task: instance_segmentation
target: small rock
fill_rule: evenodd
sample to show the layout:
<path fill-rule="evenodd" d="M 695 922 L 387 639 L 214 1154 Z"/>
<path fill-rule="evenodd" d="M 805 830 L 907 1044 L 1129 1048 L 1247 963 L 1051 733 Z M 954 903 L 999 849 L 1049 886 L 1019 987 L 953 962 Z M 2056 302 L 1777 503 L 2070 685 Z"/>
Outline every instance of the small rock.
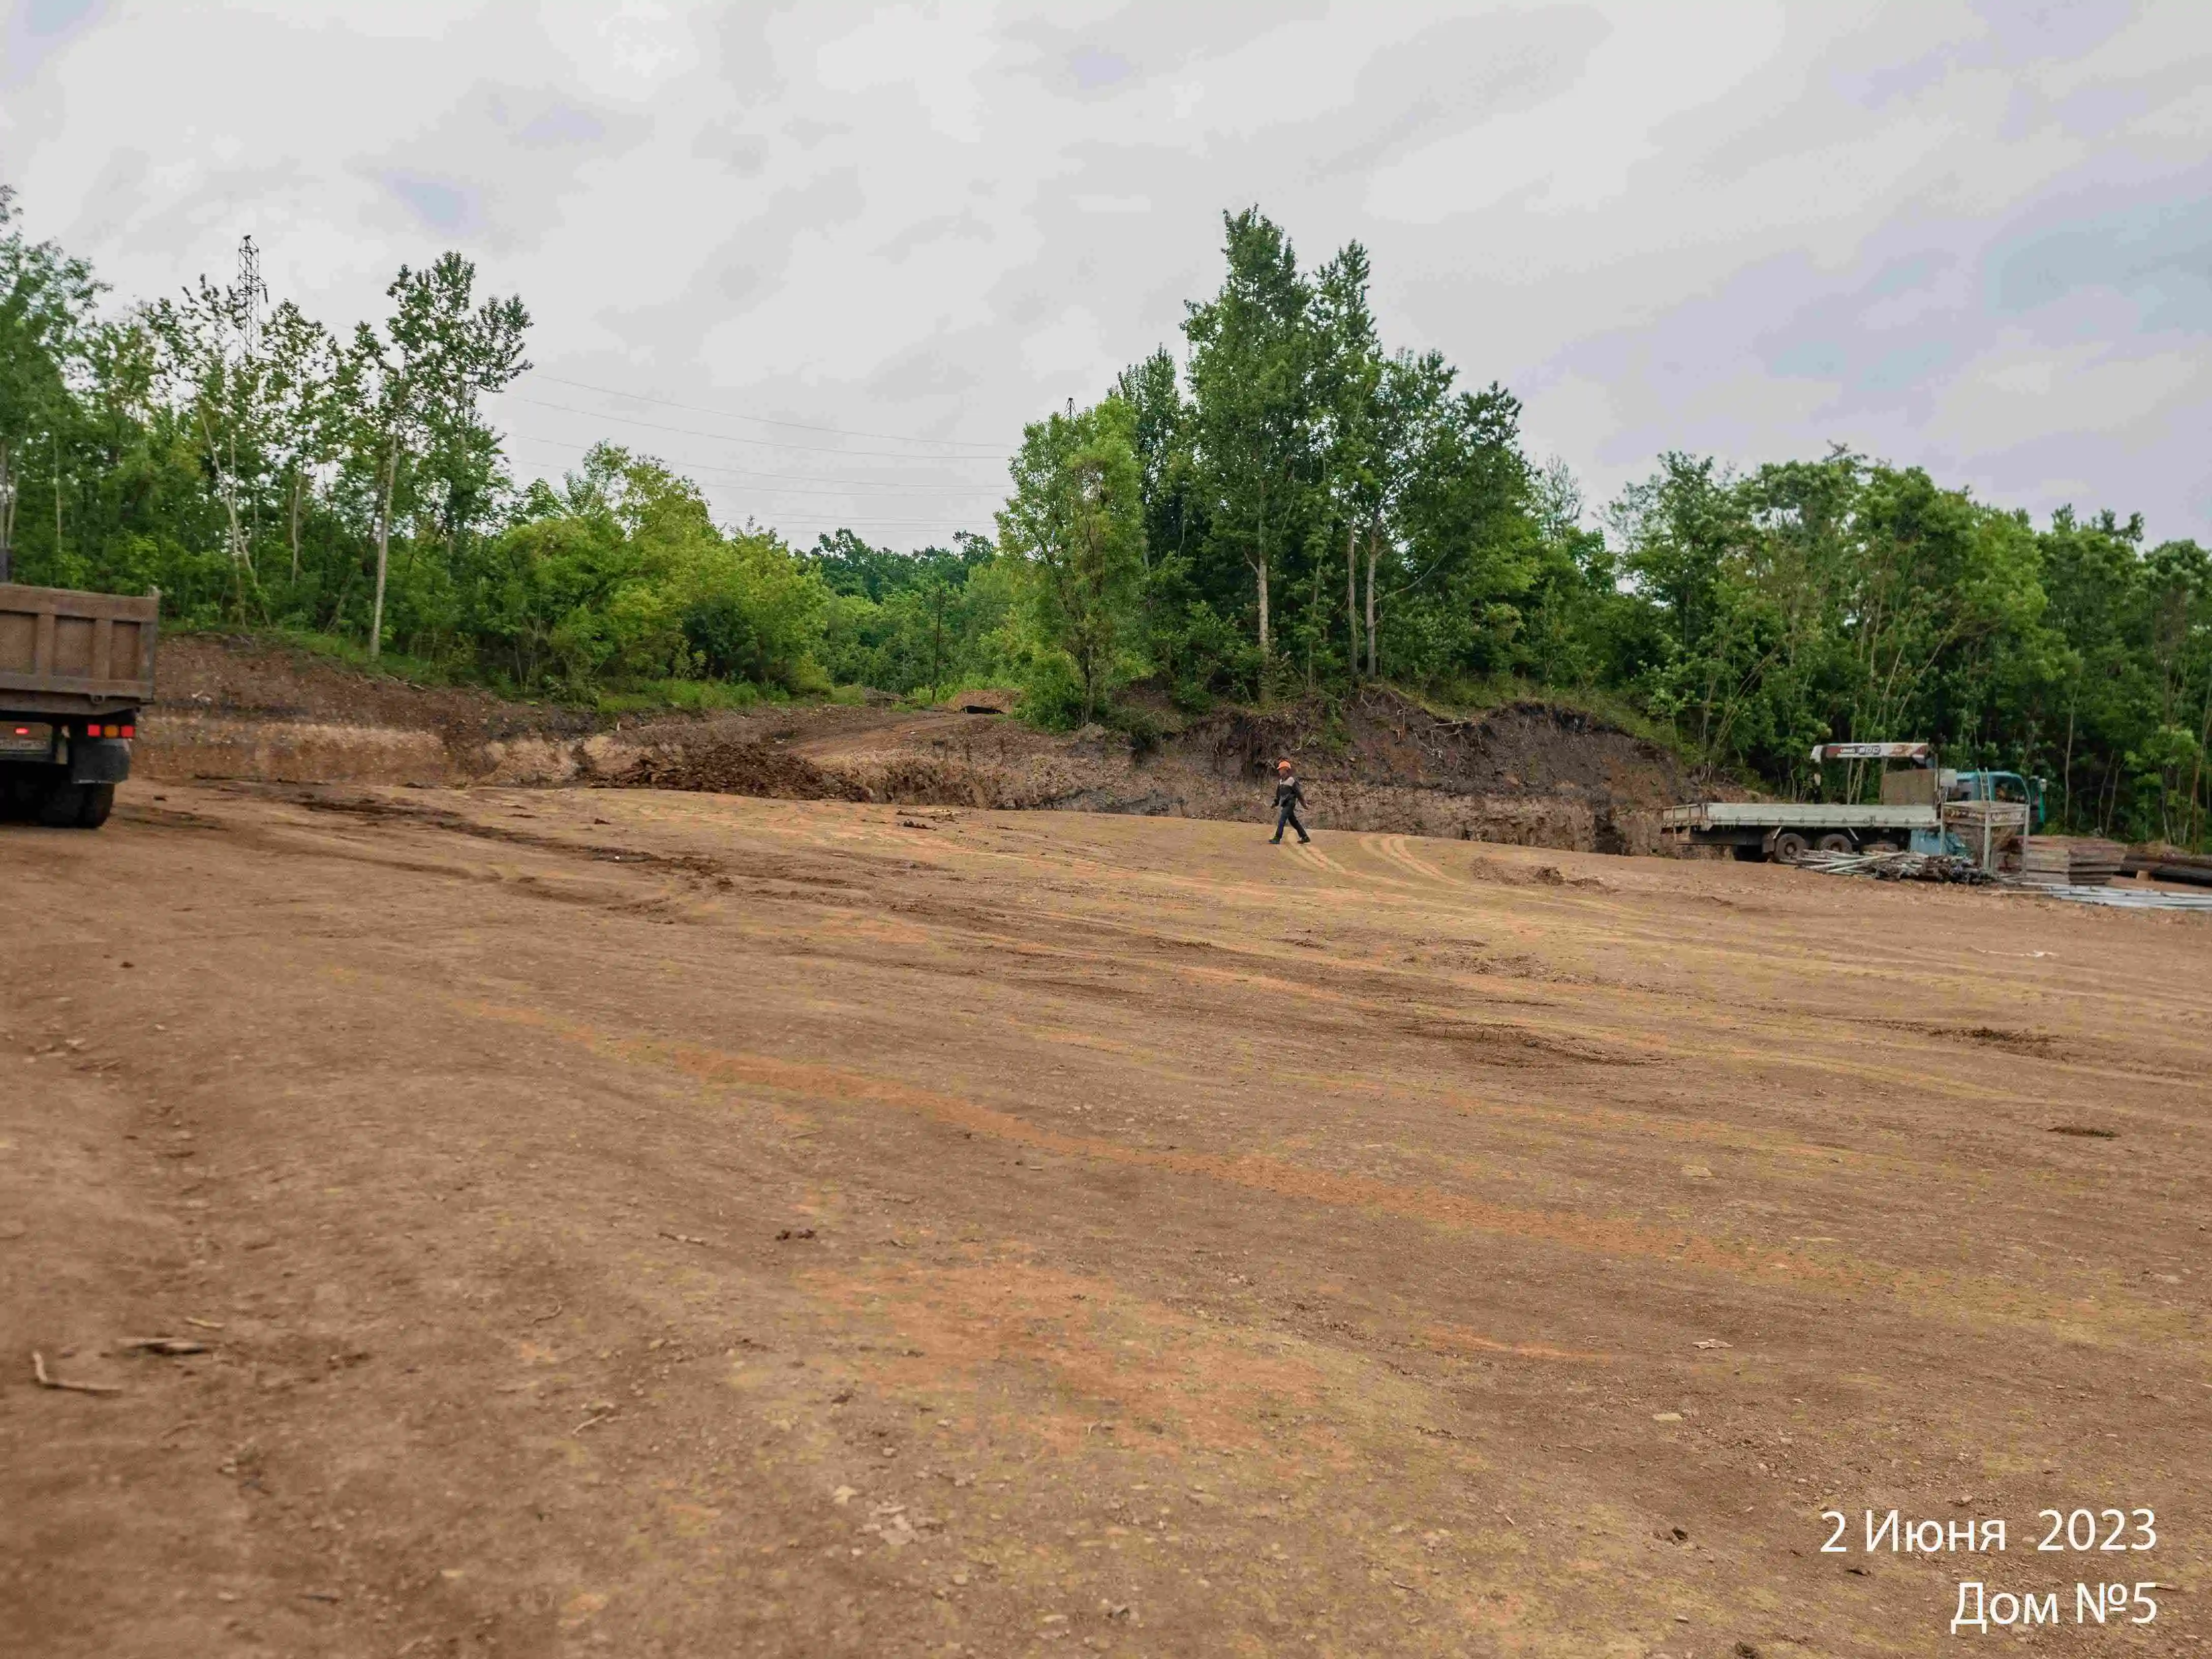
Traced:
<path fill-rule="evenodd" d="M 1682 1413 L 1676 1412 L 1662 1412 L 1652 1414 L 1652 1421 L 1665 1423 L 1679 1422 L 1683 1420 Z"/>

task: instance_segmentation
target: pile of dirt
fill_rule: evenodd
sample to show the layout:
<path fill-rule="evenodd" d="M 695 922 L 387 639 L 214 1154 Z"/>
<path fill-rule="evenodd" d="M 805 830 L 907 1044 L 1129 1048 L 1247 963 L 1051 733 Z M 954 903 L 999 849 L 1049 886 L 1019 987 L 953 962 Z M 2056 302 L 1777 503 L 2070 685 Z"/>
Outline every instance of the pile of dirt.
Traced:
<path fill-rule="evenodd" d="M 673 714 L 618 721 L 575 708 L 508 702 L 475 689 L 419 687 L 267 642 L 193 635 L 163 642 L 160 698 L 146 724 L 139 769 L 150 777 L 316 783 L 589 785 L 923 805 L 1066 810 L 1246 821 L 1267 818 L 1274 761 L 1291 757 L 1305 781 L 1318 826 L 1615 853 L 1660 853 L 1659 810 L 1698 793 L 1673 754 L 1583 711 L 1523 701 L 1465 718 L 1438 714 L 1388 689 L 1370 689 L 1339 703 L 1316 698 L 1264 711 L 1225 708 L 1140 744 L 1095 726 L 1070 735 L 1042 732 L 1010 716 L 1007 694 L 964 691 L 939 709 L 918 711 L 883 703 L 783 706 L 703 715 Z"/>
<path fill-rule="evenodd" d="M 866 797 L 803 757 L 770 741 L 726 732 L 710 731 L 685 741 L 679 734 L 654 738 L 614 781 L 623 786 L 797 799 L 862 799 Z"/>

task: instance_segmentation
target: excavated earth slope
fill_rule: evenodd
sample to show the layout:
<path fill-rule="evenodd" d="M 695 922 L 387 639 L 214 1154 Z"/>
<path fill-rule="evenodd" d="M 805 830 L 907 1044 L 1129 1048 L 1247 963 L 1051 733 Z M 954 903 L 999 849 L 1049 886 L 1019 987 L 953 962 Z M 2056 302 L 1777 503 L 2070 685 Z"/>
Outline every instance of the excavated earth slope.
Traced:
<path fill-rule="evenodd" d="M 1658 852 L 1657 811 L 1693 788 L 1668 751 L 1579 712 L 1532 701 L 1460 720 L 1439 716 L 1389 690 L 1368 690 L 1333 711 L 1317 702 L 1212 714 L 1138 755 L 1125 738 L 1094 728 L 1070 736 L 1042 733 L 1000 712 L 995 694 L 921 713 L 887 706 L 810 705 L 610 723 L 570 709 L 508 703 L 477 690 L 416 688 L 283 648 L 191 635 L 164 643 L 161 699 L 147 726 L 139 769 L 153 778 L 435 786 L 600 784 L 787 798 L 993 808 L 1048 808 L 1247 821 L 1265 818 L 1273 761 L 1290 756 L 1306 780 L 1316 823 L 1333 829 L 1397 832 L 1603 852 Z"/>

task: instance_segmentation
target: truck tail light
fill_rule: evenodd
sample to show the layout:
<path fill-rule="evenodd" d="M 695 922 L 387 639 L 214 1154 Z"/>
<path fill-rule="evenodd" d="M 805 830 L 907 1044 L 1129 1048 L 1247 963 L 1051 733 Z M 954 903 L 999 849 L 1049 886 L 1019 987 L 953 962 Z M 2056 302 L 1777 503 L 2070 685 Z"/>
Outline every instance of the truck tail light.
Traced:
<path fill-rule="evenodd" d="M 125 724 L 120 728 L 120 735 L 123 738 L 129 739 L 135 738 L 135 725 L 130 724 Z"/>

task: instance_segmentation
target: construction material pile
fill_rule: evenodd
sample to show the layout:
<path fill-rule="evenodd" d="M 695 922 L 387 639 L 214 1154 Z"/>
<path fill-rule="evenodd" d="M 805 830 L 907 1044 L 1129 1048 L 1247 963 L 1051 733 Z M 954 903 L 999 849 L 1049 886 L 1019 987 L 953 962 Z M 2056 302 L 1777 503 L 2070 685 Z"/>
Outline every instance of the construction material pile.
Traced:
<path fill-rule="evenodd" d="M 2212 888 L 2212 856 L 2191 853 L 2158 843 L 2134 848 L 2127 854 L 2124 867 L 2126 873 L 2148 875 L 2155 880 Z"/>
<path fill-rule="evenodd" d="M 2121 843 L 2092 837 L 2034 836 L 2027 839 L 2021 852 L 2018 878 L 2032 885 L 2091 887 L 2105 885 L 2123 871 L 2129 852 Z"/>
<path fill-rule="evenodd" d="M 1871 876 L 1882 880 L 1983 885 L 1996 880 L 1970 857 L 1948 854 L 1924 854 L 1898 850 L 1872 850 L 1853 853 L 1808 851 L 1794 860 L 1798 867 L 1824 873 Z"/>
<path fill-rule="evenodd" d="M 2143 888 L 2124 885 L 2087 886 L 2063 885 L 2041 886 L 2008 883 L 2010 892 L 2115 908 L 2164 911 L 2189 911 L 2212 915 L 2212 893 L 2177 892 L 2169 889 Z"/>

